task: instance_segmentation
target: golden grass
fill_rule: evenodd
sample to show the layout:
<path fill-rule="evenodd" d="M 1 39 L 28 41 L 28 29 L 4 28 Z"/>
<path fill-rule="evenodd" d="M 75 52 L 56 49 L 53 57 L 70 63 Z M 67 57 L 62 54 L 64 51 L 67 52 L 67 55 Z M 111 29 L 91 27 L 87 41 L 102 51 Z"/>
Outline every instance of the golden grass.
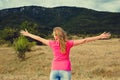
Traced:
<path fill-rule="evenodd" d="M 72 80 L 120 80 L 120 39 L 111 39 L 109 40 L 100 40 L 88 43 L 73 47 L 71 50 L 70 59 L 71 57 L 72 67 Z M 16 54 L 13 48 L 9 47 L 0 47 L 0 80 L 49 80 L 49 76 L 50 72 L 51 62 L 53 57 L 51 49 L 47 46 L 34 46 L 31 52 L 27 52 L 26 55 L 26 60 L 20 63 L 16 56 Z"/>

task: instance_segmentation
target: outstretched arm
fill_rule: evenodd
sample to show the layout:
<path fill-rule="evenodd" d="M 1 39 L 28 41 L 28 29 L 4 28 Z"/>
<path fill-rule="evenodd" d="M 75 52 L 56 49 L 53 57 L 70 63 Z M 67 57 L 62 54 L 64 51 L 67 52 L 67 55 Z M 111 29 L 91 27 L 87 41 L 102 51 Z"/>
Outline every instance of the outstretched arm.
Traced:
<path fill-rule="evenodd" d="M 79 40 L 74 40 L 74 46 L 88 42 L 89 42 L 101 39 L 106 39 L 110 37 L 112 35 L 109 33 L 104 32 L 104 33 L 101 34 L 101 35 L 93 37 L 91 37 Z"/>
<path fill-rule="evenodd" d="M 20 33 L 23 35 L 31 38 L 41 42 L 44 44 L 49 45 L 49 40 L 47 40 L 39 36 L 37 36 L 28 32 L 27 30 L 23 31 L 25 30 L 21 30 Z"/>

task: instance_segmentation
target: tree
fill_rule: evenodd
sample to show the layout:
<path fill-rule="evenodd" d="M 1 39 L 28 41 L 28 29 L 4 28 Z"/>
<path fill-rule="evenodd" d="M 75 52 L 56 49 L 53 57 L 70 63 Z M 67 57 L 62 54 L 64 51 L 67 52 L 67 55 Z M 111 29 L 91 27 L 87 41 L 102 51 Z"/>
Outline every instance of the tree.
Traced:
<path fill-rule="evenodd" d="M 19 30 L 9 27 L 6 28 L 1 31 L 1 39 L 6 41 L 10 41 L 9 42 L 11 45 L 16 37 L 17 38 L 19 36 L 18 31 Z"/>
<path fill-rule="evenodd" d="M 25 60 L 25 52 L 31 49 L 32 46 L 35 45 L 35 42 L 29 42 L 28 39 L 23 36 L 21 36 L 17 38 L 14 42 L 13 46 L 16 51 L 17 55 L 17 56 L 21 61 Z"/>
<path fill-rule="evenodd" d="M 33 22 L 27 21 L 27 20 L 23 22 L 22 23 L 20 27 L 22 29 L 26 29 L 30 32 L 34 34 L 39 34 L 38 31 L 38 24 Z"/>

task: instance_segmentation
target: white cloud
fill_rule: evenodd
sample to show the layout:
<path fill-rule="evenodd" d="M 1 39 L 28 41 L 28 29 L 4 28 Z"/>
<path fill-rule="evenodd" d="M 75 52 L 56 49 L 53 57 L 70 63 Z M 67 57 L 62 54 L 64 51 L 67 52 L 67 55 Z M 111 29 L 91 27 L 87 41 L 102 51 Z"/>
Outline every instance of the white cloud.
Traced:
<path fill-rule="evenodd" d="M 110 11 L 114 12 L 119 10 L 120 8 L 120 0 L 116 1 L 118 0 L 113 0 L 112 2 L 104 3 L 100 6 L 99 7 L 102 11 L 104 9 L 106 11 Z"/>
<path fill-rule="evenodd" d="M 3 0 L 1 0 L 0 3 L 0 8 L 4 8 L 4 4 Z"/>

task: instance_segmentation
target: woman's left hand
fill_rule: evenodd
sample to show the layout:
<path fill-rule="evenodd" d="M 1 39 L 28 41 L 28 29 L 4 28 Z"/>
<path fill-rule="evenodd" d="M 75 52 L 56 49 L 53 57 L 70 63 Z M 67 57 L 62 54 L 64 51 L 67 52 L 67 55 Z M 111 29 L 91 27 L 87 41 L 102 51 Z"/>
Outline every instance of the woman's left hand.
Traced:
<path fill-rule="evenodd" d="M 111 34 L 109 32 L 107 33 L 105 32 L 100 35 L 100 39 L 106 39 L 110 38 Z"/>

